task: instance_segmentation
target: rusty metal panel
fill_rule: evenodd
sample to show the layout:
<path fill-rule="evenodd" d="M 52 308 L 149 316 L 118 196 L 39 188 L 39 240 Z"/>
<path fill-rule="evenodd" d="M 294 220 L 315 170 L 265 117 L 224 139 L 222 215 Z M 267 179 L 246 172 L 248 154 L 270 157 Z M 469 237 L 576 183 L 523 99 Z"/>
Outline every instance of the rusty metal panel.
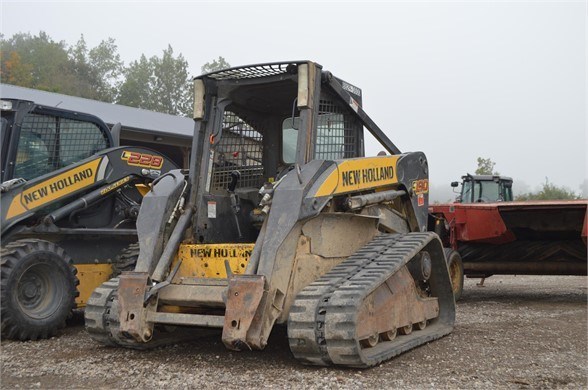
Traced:
<path fill-rule="evenodd" d="M 119 309 L 120 331 L 130 335 L 137 340 L 145 342 L 151 339 L 152 331 L 146 321 L 146 310 L 144 306 L 144 302 L 147 289 L 147 285 L 149 277 L 146 272 L 123 272 L 120 277 L 118 293 L 119 303 Z"/>
<path fill-rule="evenodd" d="M 159 293 L 159 303 L 171 305 L 194 307 L 225 307 L 223 296 L 227 288 L 227 283 L 219 285 L 195 285 L 173 284 L 162 288 Z"/>
<path fill-rule="evenodd" d="M 264 295 L 265 279 L 264 275 L 242 275 L 240 276 L 232 276 L 229 280 L 229 284 L 223 331 L 222 340 L 226 347 L 233 350 L 240 350 L 244 348 L 261 348 L 258 346 L 249 344 L 247 340 L 247 334 L 251 326 L 252 322 Z"/>
<path fill-rule="evenodd" d="M 357 338 L 361 340 L 377 334 L 388 332 L 435 318 L 439 315 L 439 307 L 438 298 L 419 297 L 413 278 L 405 265 L 366 298 L 358 315 Z"/>
<path fill-rule="evenodd" d="M 178 325 L 207 327 L 218 328 L 222 328 L 224 323 L 224 317 L 222 316 L 195 314 L 178 313 L 156 312 L 152 312 L 147 315 L 147 320 L 154 323 Z"/>

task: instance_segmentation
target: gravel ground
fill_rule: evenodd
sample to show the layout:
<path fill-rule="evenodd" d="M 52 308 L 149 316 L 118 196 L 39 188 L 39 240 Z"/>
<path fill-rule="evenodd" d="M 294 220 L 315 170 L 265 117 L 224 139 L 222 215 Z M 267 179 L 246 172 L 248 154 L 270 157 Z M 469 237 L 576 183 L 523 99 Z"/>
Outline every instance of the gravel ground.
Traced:
<path fill-rule="evenodd" d="M 457 308 L 457 322 L 454 332 L 441 340 L 419 347 L 377 367 L 365 370 L 305 367 L 296 362 L 289 352 L 285 329 L 276 328 L 265 351 L 239 353 L 226 350 L 222 344 L 219 331 L 210 332 L 193 342 L 145 351 L 138 351 L 104 347 L 95 343 L 85 334 L 82 315 L 78 314 L 60 336 L 48 340 L 29 342 L 1 341 L 1 388 L 87 388 L 100 389 L 123 388 L 199 388 L 203 389 L 236 388 L 382 389 L 387 388 L 510 388 L 514 389 L 549 388 L 588 388 L 587 277 L 519 276 L 496 276 L 486 280 L 484 287 L 476 286 L 477 280 L 466 280 L 464 295 Z"/>

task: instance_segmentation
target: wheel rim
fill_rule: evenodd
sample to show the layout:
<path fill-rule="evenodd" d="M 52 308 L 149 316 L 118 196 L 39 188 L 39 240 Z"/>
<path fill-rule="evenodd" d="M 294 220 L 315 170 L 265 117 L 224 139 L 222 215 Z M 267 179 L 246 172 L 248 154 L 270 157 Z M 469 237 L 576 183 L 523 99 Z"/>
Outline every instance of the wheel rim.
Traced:
<path fill-rule="evenodd" d="M 408 335 L 412 333 L 413 327 L 413 325 L 411 324 L 404 326 L 400 328 L 400 333 L 404 335 Z"/>
<path fill-rule="evenodd" d="M 379 336 L 376 332 L 376 334 L 374 334 L 365 339 L 361 340 L 361 345 L 366 348 L 371 348 L 376 346 L 379 340 Z"/>
<path fill-rule="evenodd" d="M 424 330 L 426 328 L 427 324 L 427 320 L 422 320 L 424 321 L 419 322 L 416 324 L 416 328 L 419 330 Z"/>
<path fill-rule="evenodd" d="M 393 329 L 388 331 L 381 334 L 383 340 L 387 341 L 391 341 L 395 339 L 397 335 L 397 329 L 395 328 Z"/>
<path fill-rule="evenodd" d="M 63 283 L 62 278 L 56 270 L 45 264 L 35 264 L 28 268 L 21 276 L 17 284 L 17 303 L 24 314 L 33 319 L 41 319 L 48 318 L 58 310 L 64 297 L 64 286 L 58 285 Z"/>
<path fill-rule="evenodd" d="M 458 293 L 460 288 L 461 273 L 460 268 L 458 262 L 454 261 L 453 260 L 450 264 L 450 268 L 449 270 L 452 288 L 454 294 Z"/>

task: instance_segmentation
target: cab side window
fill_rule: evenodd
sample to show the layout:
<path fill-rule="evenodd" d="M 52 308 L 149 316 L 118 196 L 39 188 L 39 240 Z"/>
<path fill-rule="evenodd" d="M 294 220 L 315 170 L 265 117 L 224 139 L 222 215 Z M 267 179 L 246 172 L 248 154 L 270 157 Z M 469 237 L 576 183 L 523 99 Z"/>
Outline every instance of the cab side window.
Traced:
<path fill-rule="evenodd" d="M 14 177 L 29 180 L 48 173 L 56 169 L 55 162 L 52 158 L 55 154 L 57 146 L 56 135 L 56 124 L 54 118 L 43 115 L 29 114 L 23 119 L 17 151 L 15 166 Z"/>
<path fill-rule="evenodd" d="M 106 136 L 98 126 L 92 123 L 80 121 L 48 115 L 27 114 L 22 123 L 15 164 L 14 177 L 29 180 L 38 177 L 82 160 L 109 146 Z"/>
<path fill-rule="evenodd" d="M 60 120 L 60 138 L 59 151 L 60 165 L 65 166 L 82 160 L 108 147 L 107 140 L 98 126 L 92 123 L 73 120 L 64 118 Z"/>
<path fill-rule="evenodd" d="M 341 102 L 329 95 L 323 91 L 321 95 L 317 120 L 318 120 L 314 142 L 315 144 L 315 159 L 328 160 L 333 160 L 363 156 L 363 146 L 362 126 L 357 119 L 351 113 L 348 107 L 343 106 Z"/>

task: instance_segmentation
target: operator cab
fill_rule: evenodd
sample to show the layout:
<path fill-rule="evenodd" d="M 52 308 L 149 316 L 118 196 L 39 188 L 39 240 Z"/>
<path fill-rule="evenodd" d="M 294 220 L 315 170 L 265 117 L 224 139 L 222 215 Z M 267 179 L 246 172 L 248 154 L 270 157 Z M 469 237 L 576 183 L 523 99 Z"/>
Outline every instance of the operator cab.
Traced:
<path fill-rule="evenodd" d="M 467 174 L 462 177 L 462 186 L 460 195 L 457 196 L 456 203 L 476 203 L 513 201 L 512 188 L 513 179 L 509 177 L 494 175 L 473 175 Z M 450 184 L 454 188 L 459 187 L 459 182 L 455 181 Z"/>
<path fill-rule="evenodd" d="M 200 220 L 208 220 L 198 228 L 199 242 L 235 241 L 235 237 L 247 242 L 255 241 L 264 218 L 256 209 L 261 199 L 260 188 L 280 181 L 288 172 L 313 160 L 334 160 L 364 156 L 363 126 L 350 106 L 343 103 L 338 95 L 325 85 L 330 74 L 322 72 L 318 64 L 316 73 L 311 72 L 315 66 L 302 62 L 264 64 L 218 71 L 198 78 L 207 88 L 206 98 L 216 101 L 210 107 L 198 98 L 195 110 L 207 115 L 196 115 L 198 126 L 202 126 L 208 142 L 207 158 L 200 163 L 204 203 L 200 210 L 207 210 Z M 361 107 L 361 89 L 338 79 L 357 105 Z M 237 223 L 229 227 L 225 221 L 237 218 Z"/>
<path fill-rule="evenodd" d="M 256 192 L 265 182 L 278 180 L 297 163 L 301 165 L 313 159 L 339 159 L 363 156 L 363 128 L 350 109 L 325 88 L 318 89 L 319 101 L 316 107 L 316 117 L 311 119 L 304 115 L 310 105 L 299 102 L 298 66 L 303 64 L 292 63 L 255 66 L 249 68 L 213 73 L 206 77 L 215 80 L 217 87 L 217 109 L 211 121 L 211 151 L 213 164 L 210 193 L 224 194 L 231 180 L 231 172 L 239 170 L 240 176 L 236 184 L 237 189 L 253 188 Z M 361 105 L 361 91 L 354 87 L 358 94 L 352 97 Z M 313 127 L 317 129 L 309 134 L 308 129 Z M 312 141 L 305 140 L 307 136 L 312 137 Z M 308 144 L 314 150 L 307 150 Z"/>
<path fill-rule="evenodd" d="M 13 99 L 1 99 L 0 103 L 2 123 L 2 138 L 1 182 L 5 182 L 11 179 L 20 178 L 29 181 L 89 157 L 99 151 L 113 146 L 113 141 L 108 127 L 103 121 L 92 115 L 38 105 L 29 101 Z"/>

